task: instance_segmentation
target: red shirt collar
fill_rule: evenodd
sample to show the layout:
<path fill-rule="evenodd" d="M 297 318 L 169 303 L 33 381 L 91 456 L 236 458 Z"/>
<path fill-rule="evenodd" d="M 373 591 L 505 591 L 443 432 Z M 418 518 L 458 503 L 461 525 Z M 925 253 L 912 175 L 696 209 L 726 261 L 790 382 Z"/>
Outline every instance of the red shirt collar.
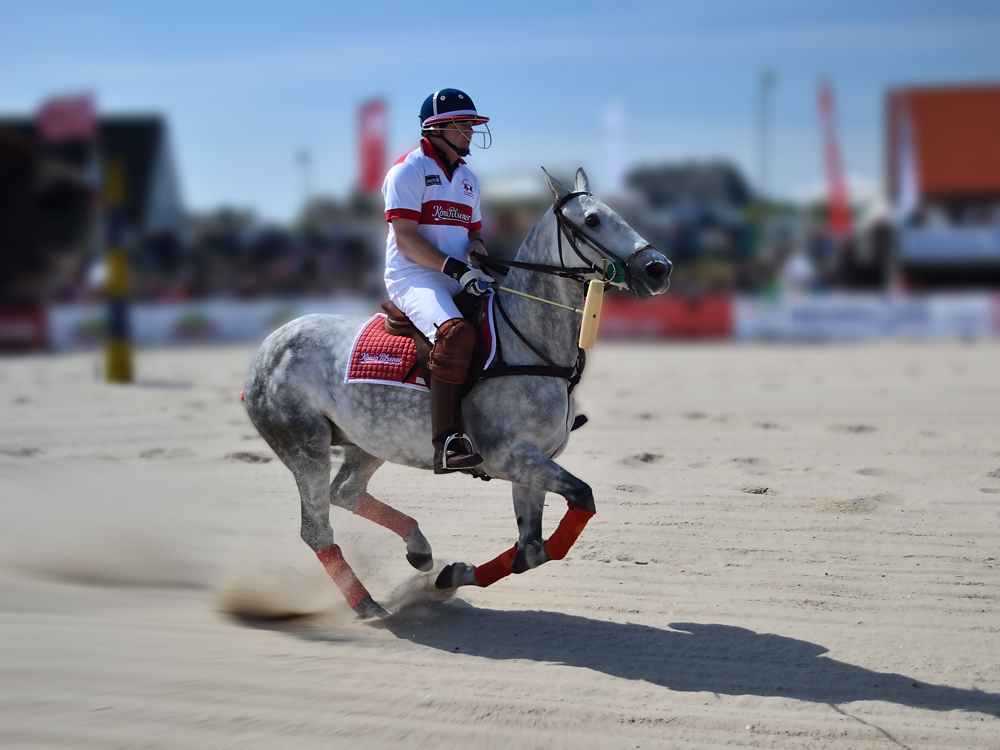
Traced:
<path fill-rule="evenodd" d="M 442 162 L 433 146 L 426 137 L 421 140 L 421 148 L 424 155 L 433 159 L 441 168 L 447 178 L 448 170 Z M 459 158 L 458 163 L 463 165 L 466 163 L 463 158 Z M 457 172 L 457 164 L 455 169 Z"/>

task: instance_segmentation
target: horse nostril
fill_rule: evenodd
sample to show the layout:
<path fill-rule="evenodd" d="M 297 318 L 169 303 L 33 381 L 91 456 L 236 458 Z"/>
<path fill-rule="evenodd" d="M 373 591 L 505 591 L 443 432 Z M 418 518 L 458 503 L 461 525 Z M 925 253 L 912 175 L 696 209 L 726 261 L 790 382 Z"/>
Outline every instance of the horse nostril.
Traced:
<path fill-rule="evenodd" d="M 661 281 L 669 277 L 672 267 L 669 261 L 664 262 L 655 260 L 648 263 L 644 269 L 647 276 L 655 280 Z"/>

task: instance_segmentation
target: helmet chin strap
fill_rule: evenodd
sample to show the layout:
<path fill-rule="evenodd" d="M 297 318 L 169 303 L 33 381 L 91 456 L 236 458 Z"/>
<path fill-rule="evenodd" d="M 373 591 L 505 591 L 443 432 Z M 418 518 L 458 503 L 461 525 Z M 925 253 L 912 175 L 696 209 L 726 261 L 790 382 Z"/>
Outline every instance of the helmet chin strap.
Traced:
<path fill-rule="evenodd" d="M 462 147 L 452 144 L 450 140 L 446 138 L 443 131 L 439 131 L 436 135 L 436 137 L 442 140 L 460 157 L 465 157 L 470 155 L 470 150 L 466 147 Z"/>

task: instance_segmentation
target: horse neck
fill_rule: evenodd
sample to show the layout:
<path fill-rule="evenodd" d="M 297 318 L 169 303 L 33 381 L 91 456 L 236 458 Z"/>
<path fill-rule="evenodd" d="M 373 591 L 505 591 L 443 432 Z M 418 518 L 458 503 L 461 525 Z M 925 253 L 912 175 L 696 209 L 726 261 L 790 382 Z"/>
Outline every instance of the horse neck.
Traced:
<path fill-rule="evenodd" d="M 498 298 L 514 324 L 531 343 L 558 365 L 568 367 L 576 362 L 581 318 L 577 313 L 499 290 Z M 575 308 L 582 307 L 583 297 L 581 285 L 577 282 L 552 275 L 511 268 L 502 287 Z M 554 215 L 549 211 L 533 229 L 522 244 L 516 257 L 517 261 L 556 266 L 560 264 Z M 504 330 L 501 336 L 505 359 L 512 364 L 537 363 L 538 358 L 512 331 Z M 571 266 L 570 257 L 577 257 L 564 243 L 564 257 Z"/>

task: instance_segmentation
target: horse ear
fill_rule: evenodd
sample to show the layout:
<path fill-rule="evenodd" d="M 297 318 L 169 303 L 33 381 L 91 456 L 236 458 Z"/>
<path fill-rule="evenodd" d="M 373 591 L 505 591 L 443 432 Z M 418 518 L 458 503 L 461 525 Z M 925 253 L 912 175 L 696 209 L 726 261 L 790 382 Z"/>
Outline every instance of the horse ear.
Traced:
<path fill-rule="evenodd" d="M 560 181 L 553 177 L 542 167 L 543 172 L 547 183 L 554 196 L 555 200 L 558 201 L 569 195 L 571 191 L 563 185 Z"/>
<path fill-rule="evenodd" d="M 576 172 L 575 191 L 578 192 L 582 192 L 591 193 L 590 183 L 584 170 L 581 166 Z"/>

